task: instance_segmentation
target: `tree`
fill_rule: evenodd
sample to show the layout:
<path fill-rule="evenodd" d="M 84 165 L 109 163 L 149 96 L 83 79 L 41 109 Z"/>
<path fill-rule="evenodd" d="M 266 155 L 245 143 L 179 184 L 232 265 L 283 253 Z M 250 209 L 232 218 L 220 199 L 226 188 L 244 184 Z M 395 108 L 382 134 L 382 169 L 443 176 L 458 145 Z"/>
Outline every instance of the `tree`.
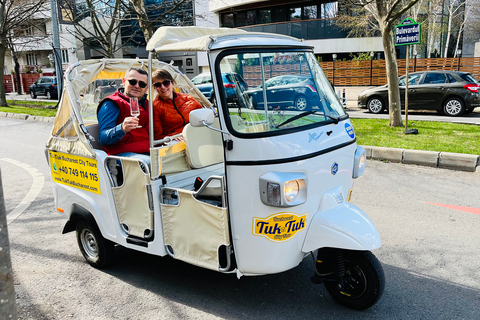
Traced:
<path fill-rule="evenodd" d="M 74 6 L 70 1 L 64 1 L 61 6 L 72 22 L 76 32 L 75 36 L 103 56 L 113 58 L 116 52 L 126 45 L 144 45 L 148 42 L 159 25 L 192 25 L 187 21 L 194 21 L 188 17 L 189 12 L 184 5 L 192 4 L 193 0 L 154 1 L 136 0 L 119 0 L 115 1 L 95 0 L 86 0 L 86 3 L 78 3 Z"/>
<path fill-rule="evenodd" d="M 15 295 L 12 269 L 10 255 L 7 223 L 2 184 L 1 173 L 0 169 L 0 315 L 6 317 L 3 319 L 17 319 L 17 312 L 15 300 Z"/>
<path fill-rule="evenodd" d="M 448 51 L 450 40 L 452 30 L 452 26 L 453 22 L 458 16 L 463 15 L 465 7 L 466 1 L 467 0 L 459 1 L 453 1 L 449 0 L 451 1 L 448 7 L 447 26 L 447 36 L 445 46 L 444 54 L 444 58 L 447 58 L 448 54 Z M 460 38 L 460 32 L 459 30 L 458 38 Z M 456 55 L 456 53 L 453 54 Z"/>
<path fill-rule="evenodd" d="M 394 45 L 394 29 L 395 23 L 398 23 L 403 14 L 416 4 L 420 0 L 409 0 L 404 3 L 402 0 L 345 0 L 343 4 L 350 9 L 346 10 L 354 13 L 351 18 L 343 16 L 343 20 L 350 21 L 348 27 L 353 28 L 353 33 L 365 32 L 370 33 L 376 30 L 380 32 L 384 49 L 388 87 L 389 110 L 390 126 L 403 126 L 401 115 L 401 106 L 400 93 L 398 81 L 398 69 L 395 46 Z"/>
<path fill-rule="evenodd" d="M 124 6 L 122 1 L 87 0 L 84 2 L 79 2 L 75 4 L 70 1 L 63 1 L 61 7 L 66 19 L 72 22 L 74 29 L 73 35 L 85 46 L 87 46 L 98 52 L 99 55 L 109 58 L 114 58 L 116 52 L 123 47 L 120 40 L 121 36 L 121 22 L 125 14 Z"/>
<path fill-rule="evenodd" d="M 4 75 L 5 61 L 4 57 L 9 49 L 9 36 L 13 33 L 15 29 L 25 24 L 33 16 L 45 9 L 45 4 L 44 0 L 0 0 L 0 58 L 0 70 L 0 106 L 7 106 L 4 82 Z"/>
<path fill-rule="evenodd" d="M 145 6 L 145 0 L 128 0 L 134 13 L 138 19 L 139 26 L 143 33 L 146 44 L 150 40 L 153 35 L 155 26 L 160 24 L 171 25 L 183 25 L 183 21 L 190 19 L 177 19 L 177 21 L 172 21 L 169 17 L 180 14 L 179 9 L 185 4 L 193 2 L 192 0 L 176 0 L 169 2 L 162 2 L 159 4 L 150 4 Z"/>

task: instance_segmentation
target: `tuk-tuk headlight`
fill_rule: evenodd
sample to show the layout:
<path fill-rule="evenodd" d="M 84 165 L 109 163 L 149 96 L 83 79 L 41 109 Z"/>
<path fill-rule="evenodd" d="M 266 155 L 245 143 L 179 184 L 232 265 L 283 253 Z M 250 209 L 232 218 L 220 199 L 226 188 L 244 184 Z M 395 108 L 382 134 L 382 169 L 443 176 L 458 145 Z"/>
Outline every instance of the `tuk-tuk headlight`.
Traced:
<path fill-rule="evenodd" d="M 260 177 L 260 194 L 261 200 L 264 204 L 272 206 L 285 207 L 298 205 L 304 203 L 306 200 L 306 176 L 302 173 L 270 172 Z"/>
<path fill-rule="evenodd" d="M 363 147 L 359 146 L 358 145 L 355 154 L 353 172 L 352 176 L 353 178 L 357 178 L 364 172 L 366 165 L 366 151 Z"/>
<path fill-rule="evenodd" d="M 299 191 L 299 184 L 297 180 L 287 181 L 284 187 L 284 192 L 285 200 L 290 203 L 295 200 L 298 195 Z"/>

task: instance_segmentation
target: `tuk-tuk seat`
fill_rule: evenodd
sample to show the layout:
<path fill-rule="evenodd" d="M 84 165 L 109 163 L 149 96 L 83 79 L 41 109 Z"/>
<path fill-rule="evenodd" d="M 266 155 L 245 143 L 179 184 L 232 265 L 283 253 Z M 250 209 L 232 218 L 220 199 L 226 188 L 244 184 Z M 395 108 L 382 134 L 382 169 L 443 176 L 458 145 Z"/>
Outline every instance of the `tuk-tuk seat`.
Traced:
<path fill-rule="evenodd" d="M 99 127 L 98 123 L 93 123 L 95 124 L 90 124 L 86 125 L 87 130 L 91 136 L 96 140 L 93 141 L 89 140 L 90 143 L 94 149 L 104 150 L 104 148 L 102 144 L 100 142 L 98 137 L 99 135 Z"/>
<path fill-rule="evenodd" d="M 184 128 L 182 133 L 184 138 L 186 155 L 187 162 L 192 169 L 200 168 L 223 162 L 224 161 L 223 146 L 223 140 L 220 132 L 204 127 L 192 127 L 191 124 L 187 124 Z M 212 127 L 219 128 L 218 118 L 216 119 Z"/>

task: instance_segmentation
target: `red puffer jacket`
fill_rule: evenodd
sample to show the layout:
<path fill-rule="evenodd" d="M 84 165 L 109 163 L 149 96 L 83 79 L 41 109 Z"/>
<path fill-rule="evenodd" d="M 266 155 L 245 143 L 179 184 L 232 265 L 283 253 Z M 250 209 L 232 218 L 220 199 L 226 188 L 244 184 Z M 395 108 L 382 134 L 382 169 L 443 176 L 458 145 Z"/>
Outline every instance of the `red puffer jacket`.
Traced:
<path fill-rule="evenodd" d="M 189 113 L 193 110 L 202 108 L 202 105 L 191 96 L 187 94 L 179 93 L 174 92 L 174 100 L 164 100 L 157 96 L 153 103 L 153 108 L 154 136 L 155 140 L 163 139 L 164 137 L 176 134 L 181 133 L 184 127 L 189 121 Z"/>

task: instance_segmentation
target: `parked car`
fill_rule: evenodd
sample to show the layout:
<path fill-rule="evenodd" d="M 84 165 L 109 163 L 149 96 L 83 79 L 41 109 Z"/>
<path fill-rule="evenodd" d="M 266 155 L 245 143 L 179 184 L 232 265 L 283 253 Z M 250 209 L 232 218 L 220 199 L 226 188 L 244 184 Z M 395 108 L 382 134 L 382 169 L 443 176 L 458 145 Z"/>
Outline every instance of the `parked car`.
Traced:
<path fill-rule="evenodd" d="M 95 83 L 96 87 L 94 93 L 94 103 L 98 103 L 106 97 L 112 94 L 117 91 L 117 89 L 121 87 L 122 85 L 122 80 L 120 79 L 105 79 L 103 80 L 96 80 Z"/>
<path fill-rule="evenodd" d="M 57 82 L 56 77 L 52 76 L 45 76 L 38 79 L 29 87 L 29 91 L 31 98 L 35 99 L 38 95 L 45 96 L 49 99 L 53 99 L 54 98 L 58 99 L 58 93 Z"/>
<path fill-rule="evenodd" d="M 318 94 L 313 81 L 306 76 L 298 75 L 285 75 L 271 78 L 265 82 L 267 100 L 269 108 L 285 108 L 292 107 L 298 110 L 305 110 L 318 104 Z M 247 90 L 247 94 L 250 98 L 250 103 L 254 109 L 264 109 L 264 102 L 263 87 L 261 84 L 260 86 Z"/>
<path fill-rule="evenodd" d="M 480 106 L 480 102 L 479 81 L 468 72 L 446 71 L 423 71 L 409 74 L 408 81 L 408 109 L 421 110 L 438 110 L 450 116 L 458 116 L 463 114 L 472 112 L 475 108 Z M 378 87 L 366 90 L 360 93 L 358 99 L 358 106 L 362 108 L 367 108 L 370 112 L 378 114 L 388 109 L 388 84 Z M 404 108 L 406 78 L 403 75 L 399 80 L 402 108 Z"/>
<path fill-rule="evenodd" d="M 244 79 L 239 74 L 235 73 L 222 73 L 222 80 L 225 90 L 227 101 L 227 103 L 233 103 L 237 97 L 236 91 L 236 87 L 239 85 L 242 93 L 243 92 L 248 89 L 248 85 Z M 191 81 L 202 93 L 206 97 L 216 106 L 216 100 L 217 98 L 214 93 L 212 79 L 210 71 L 205 73 L 202 73 L 194 77 Z"/>

